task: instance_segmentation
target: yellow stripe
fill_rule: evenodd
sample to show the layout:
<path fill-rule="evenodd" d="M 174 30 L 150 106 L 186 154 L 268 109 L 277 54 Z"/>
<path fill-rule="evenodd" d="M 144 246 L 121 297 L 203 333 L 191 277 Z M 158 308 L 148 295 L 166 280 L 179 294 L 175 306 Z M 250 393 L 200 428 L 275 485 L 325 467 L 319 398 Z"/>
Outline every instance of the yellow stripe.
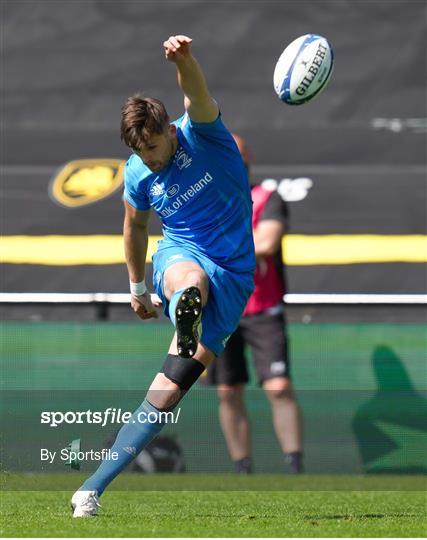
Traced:
<path fill-rule="evenodd" d="M 288 235 L 283 241 L 284 258 L 288 265 L 334 265 L 343 264 L 403 262 L 416 263 L 427 262 L 427 235 L 317 235 L 313 236 L 301 235 Z"/>
<path fill-rule="evenodd" d="M 427 235 L 289 235 L 283 239 L 284 259 L 287 265 L 327 265 L 369 263 L 406 262 L 413 263 L 427 262 Z M 104 235 L 66 236 L 52 235 L 50 236 L 4 236 L 0 241 L 1 262 L 5 263 L 67 266 L 72 265 L 100 265 L 124 263 L 123 239 L 121 235 Z M 157 248 L 157 242 L 162 236 L 151 236 L 149 240 L 148 253 L 148 262 Z"/>
<path fill-rule="evenodd" d="M 5 263 L 49 265 L 61 266 L 76 265 L 94 265 L 121 264 L 125 262 L 123 244 L 123 239 L 121 235 L 102 235 L 70 236 L 51 235 L 47 236 L 5 236 L 0 241 L 1 262 Z M 152 235 L 149 239 L 148 252 L 148 260 L 151 261 L 151 257 L 157 248 L 157 242 L 161 237 Z"/>

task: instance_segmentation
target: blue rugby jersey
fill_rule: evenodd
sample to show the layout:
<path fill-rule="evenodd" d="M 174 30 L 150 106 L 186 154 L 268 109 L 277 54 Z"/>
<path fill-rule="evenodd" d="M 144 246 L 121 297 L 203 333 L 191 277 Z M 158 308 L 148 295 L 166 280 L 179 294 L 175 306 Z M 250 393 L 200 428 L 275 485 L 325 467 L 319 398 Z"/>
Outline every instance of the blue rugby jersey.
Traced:
<path fill-rule="evenodd" d="M 245 167 L 235 141 L 223 123 L 220 116 L 212 123 L 196 123 L 186 114 L 174 122 L 177 127 L 178 148 L 168 166 L 158 173 L 153 173 L 136 154 L 131 155 L 126 165 L 124 198 L 133 206 L 142 212 L 153 207 L 163 223 L 164 245 L 182 245 L 191 250 L 202 253 L 224 268 L 238 272 L 251 272 L 256 267 L 251 223 L 252 207 L 250 188 Z"/>

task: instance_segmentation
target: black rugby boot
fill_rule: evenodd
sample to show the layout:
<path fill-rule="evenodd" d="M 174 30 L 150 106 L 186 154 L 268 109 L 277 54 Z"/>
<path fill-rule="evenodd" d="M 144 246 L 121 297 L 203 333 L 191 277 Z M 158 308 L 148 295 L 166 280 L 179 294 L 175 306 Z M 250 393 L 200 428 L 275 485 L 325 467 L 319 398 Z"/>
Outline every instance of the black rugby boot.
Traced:
<path fill-rule="evenodd" d="M 175 311 L 175 316 L 177 336 L 177 345 L 178 355 L 187 358 L 193 357 L 196 351 L 200 338 L 198 329 L 201 320 L 202 308 L 201 291 L 196 287 L 188 287 L 181 295 L 177 303 Z"/>

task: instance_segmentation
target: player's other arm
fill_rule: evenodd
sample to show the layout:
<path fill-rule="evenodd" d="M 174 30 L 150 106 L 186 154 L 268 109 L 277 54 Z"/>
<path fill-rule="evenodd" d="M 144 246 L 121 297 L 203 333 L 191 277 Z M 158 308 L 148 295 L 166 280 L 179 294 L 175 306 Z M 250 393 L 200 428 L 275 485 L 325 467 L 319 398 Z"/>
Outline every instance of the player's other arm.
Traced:
<path fill-rule="evenodd" d="M 275 255 L 280 249 L 283 235 L 288 232 L 288 217 L 289 213 L 286 204 L 277 192 L 271 194 L 263 210 L 259 221 L 254 231 L 255 257 L 260 258 Z"/>
<path fill-rule="evenodd" d="M 285 232 L 285 228 L 283 222 L 275 219 L 268 219 L 260 221 L 254 231 L 255 254 L 257 258 L 260 258 L 274 255 L 279 250 L 283 236 Z"/>
<path fill-rule="evenodd" d="M 209 92 L 203 72 L 197 61 L 191 53 L 191 47 L 192 39 L 187 36 L 181 35 L 171 36 L 163 43 L 165 53 L 165 57 L 176 65 L 178 84 L 184 94 L 184 102 L 185 108 L 190 118 L 196 122 L 206 123 L 215 121 L 219 113 L 218 105 Z"/>
<path fill-rule="evenodd" d="M 123 230 L 125 254 L 126 262 L 131 283 L 140 283 L 145 277 L 145 269 L 148 244 L 148 227 L 150 211 L 140 211 L 135 208 L 125 201 L 125 214 Z M 153 305 L 148 290 L 142 294 L 138 295 L 131 294 L 131 303 L 132 307 L 139 317 L 144 320 L 158 316 Z"/>

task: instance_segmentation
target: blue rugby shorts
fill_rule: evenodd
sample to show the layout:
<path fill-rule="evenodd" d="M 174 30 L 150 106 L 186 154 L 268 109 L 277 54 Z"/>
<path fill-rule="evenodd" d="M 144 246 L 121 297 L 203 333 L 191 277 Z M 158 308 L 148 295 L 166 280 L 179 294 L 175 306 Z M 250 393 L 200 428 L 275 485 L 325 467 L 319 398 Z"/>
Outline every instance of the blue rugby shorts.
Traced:
<path fill-rule="evenodd" d="M 164 271 L 170 266 L 178 262 L 192 261 L 199 265 L 206 273 L 209 279 L 209 292 L 208 301 L 202 312 L 202 331 L 200 342 L 217 356 L 221 354 L 230 335 L 234 332 L 238 325 L 244 309 L 254 287 L 253 274 L 248 272 L 240 273 L 227 270 L 215 263 L 205 255 L 191 251 L 182 246 L 172 245 L 162 246 L 160 241 L 158 250 L 153 256 L 153 283 L 154 289 L 163 302 L 165 314 L 169 317 L 169 302 L 164 295 L 163 284 Z"/>

